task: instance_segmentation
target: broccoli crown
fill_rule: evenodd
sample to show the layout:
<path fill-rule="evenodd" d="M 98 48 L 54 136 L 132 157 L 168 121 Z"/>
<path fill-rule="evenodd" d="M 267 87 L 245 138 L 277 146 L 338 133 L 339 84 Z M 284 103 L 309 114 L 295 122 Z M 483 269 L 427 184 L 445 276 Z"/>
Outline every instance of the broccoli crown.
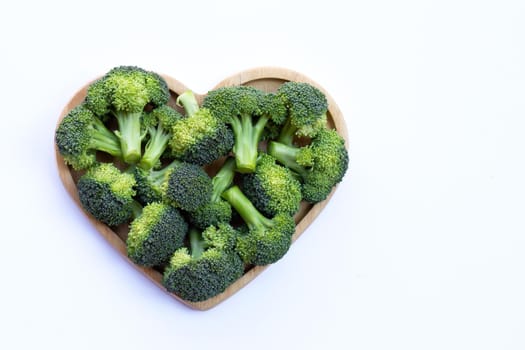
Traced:
<path fill-rule="evenodd" d="M 235 185 L 224 192 L 222 196 L 226 199 L 239 214 L 247 225 L 247 229 L 239 236 L 236 249 L 239 254 L 245 263 L 259 265 L 265 265 L 273 263 L 282 258 L 289 248 L 291 244 L 291 237 L 295 230 L 295 223 L 293 217 L 287 214 L 279 213 L 270 219 L 261 214 L 241 191 L 238 186 Z"/>
<path fill-rule="evenodd" d="M 131 164 L 137 163 L 141 156 L 141 143 L 144 135 L 141 131 L 141 123 L 142 113 L 147 105 L 156 107 L 167 103 L 170 95 L 166 81 L 157 74 L 138 67 L 128 66 L 121 66 L 112 69 L 101 78 L 90 85 L 87 90 L 86 105 L 98 116 L 104 116 L 110 113 L 116 117 L 119 129 L 114 132 L 119 137 L 124 161 Z"/>
<path fill-rule="evenodd" d="M 191 248 L 184 247 L 177 250 L 170 259 L 170 263 L 164 272 L 163 283 L 167 290 L 188 301 L 197 302 L 211 298 L 221 293 L 244 273 L 244 265 L 240 257 L 234 253 L 232 247 L 235 241 L 236 231 L 228 225 L 221 225 L 217 227 L 210 227 L 201 233 L 194 229 L 190 229 L 189 237 Z"/>
<path fill-rule="evenodd" d="M 300 82 L 286 82 L 279 87 L 277 93 L 284 102 L 289 114 L 288 120 L 277 141 L 291 145 L 294 135 L 312 137 L 321 129 L 325 127 L 326 123 L 326 115 L 328 108 L 328 103 L 326 97 L 323 92 L 308 83 Z"/>
<path fill-rule="evenodd" d="M 134 178 L 131 174 L 123 173 L 111 163 L 102 163 L 94 166 L 87 171 L 78 181 L 77 186 L 80 202 L 85 209 L 98 220 L 103 222 L 110 226 L 122 224 L 132 217 L 136 203 L 133 198 L 135 191 L 133 188 L 136 183 Z"/>
<path fill-rule="evenodd" d="M 277 164 L 275 158 L 267 154 L 260 154 L 255 172 L 250 174 L 246 174 L 243 178 L 243 191 L 257 209 L 261 211 L 264 215 L 273 216 L 280 212 L 285 214 L 294 215 L 299 208 L 300 202 L 302 198 L 301 191 L 301 185 L 289 169 Z"/>
<path fill-rule="evenodd" d="M 282 124 L 286 119 L 286 110 L 283 100 L 275 94 L 268 94 L 258 89 L 248 86 L 231 86 L 219 88 L 208 93 L 203 102 L 203 107 L 209 109 L 213 115 L 227 123 L 231 126 L 234 136 L 233 152 L 235 155 L 237 166 L 237 171 L 244 173 L 249 173 L 255 171 L 259 142 L 262 140 L 266 125 L 270 120 L 275 124 Z"/>
<path fill-rule="evenodd" d="M 121 157 L 121 150 L 119 141 L 115 134 L 106 127 L 102 121 L 98 118 L 87 108 L 85 104 L 81 104 L 69 112 L 60 123 L 55 134 L 55 140 L 59 153 L 63 156 L 66 163 L 71 165 L 76 170 L 86 169 L 96 163 L 96 151 L 102 151 L 116 157 Z"/>
<path fill-rule="evenodd" d="M 278 142 L 270 142 L 268 146 L 268 152 L 273 156 L 281 163 L 295 172 L 299 175 L 302 181 L 302 193 L 303 199 L 311 203 L 315 203 L 326 199 L 332 190 L 342 179 L 347 171 L 349 159 L 343 138 L 333 129 L 321 129 L 313 139 L 309 145 L 299 148 L 298 147 L 285 145 Z"/>
<path fill-rule="evenodd" d="M 212 185 L 213 187 L 210 201 L 200 207 L 195 211 L 191 213 L 190 219 L 191 223 L 198 227 L 203 229 L 209 226 L 218 224 L 224 222 L 230 222 L 232 215 L 231 205 L 226 201 L 221 198 L 222 193 L 233 183 L 235 172 L 235 160 L 232 158 L 228 158 L 217 173 L 212 179 Z"/>
<path fill-rule="evenodd" d="M 210 163 L 219 158 L 225 155 L 232 149 L 234 141 L 232 131 L 221 121 L 212 115 L 208 109 L 199 109 L 196 113 L 186 118 L 180 119 L 172 128 L 172 136 L 170 141 L 171 153 L 172 156 L 187 162 L 202 165 Z"/>
<path fill-rule="evenodd" d="M 194 164 L 182 162 L 178 162 L 170 173 L 168 179 L 163 185 L 163 191 L 165 199 L 177 208 L 192 212 L 209 201 L 212 193 L 212 181 L 208 174 L 200 167 Z"/>
<path fill-rule="evenodd" d="M 182 115 L 173 108 L 168 105 L 163 105 L 152 110 L 151 112 L 143 114 L 142 123 L 143 132 L 146 132 L 148 136 L 148 140 L 145 147 L 144 153 L 138 165 L 145 170 L 160 166 L 160 159 L 167 147 L 171 136 L 171 130 L 177 121 L 183 118 Z"/>
<path fill-rule="evenodd" d="M 188 230 L 188 226 L 178 209 L 163 203 L 155 202 L 147 205 L 143 208 L 141 215 L 134 219 L 130 225 L 127 241 L 127 252 L 130 259 L 134 262 L 140 265 L 149 267 L 156 266 L 168 261 L 171 256 L 175 251 L 183 246 L 184 238 Z"/>
<path fill-rule="evenodd" d="M 305 172 L 303 186 L 302 190 L 304 199 L 309 202 L 315 203 L 325 199 L 329 194 L 334 186 L 342 180 L 348 168 L 349 159 L 347 150 L 345 147 L 344 140 L 335 130 L 323 129 L 317 135 L 309 146 L 302 148 L 297 157 L 297 163 L 310 170 Z"/>

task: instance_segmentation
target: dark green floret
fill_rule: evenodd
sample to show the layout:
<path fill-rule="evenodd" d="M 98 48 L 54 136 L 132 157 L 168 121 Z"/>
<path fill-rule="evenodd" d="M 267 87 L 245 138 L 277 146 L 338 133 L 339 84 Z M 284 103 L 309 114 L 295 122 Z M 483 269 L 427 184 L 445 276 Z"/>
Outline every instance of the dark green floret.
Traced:
<path fill-rule="evenodd" d="M 175 160 L 166 166 L 158 170 L 154 169 L 146 170 L 136 167 L 133 173 L 137 182 L 137 198 L 140 203 L 145 204 L 156 201 L 165 201 L 178 208 L 188 211 L 194 211 L 199 207 L 210 201 L 212 190 L 212 181 L 208 174 L 200 167 L 196 165 Z"/>
<path fill-rule="evenodd" d="M 230 152 L 233 146 L 233 135 L 231 131 L 224 122 L 217 118 L 206 108 L 200 108 L 194 94 L 190 91 L 186 91 L 177 97 L 177 104 L 183 107 L 186 113 L 186 117 L 179 120 L 172 127 L 172 136 L 170 141 L 171 155 L 176 158 L 187 162 L 202 165 L 208 164 Z"/>
<path fill-rule="evenodd" d="M 277 142 L 270 142 L 268 146 L 268 152 L 273 156 L 281 163 L 299 175 L 302 182 L 302 196 L 307 202 L 315 203 L 326 199 L 332 190 L 343 178 L 348 168 L 348 153 L 345 147 L 344 139 L 334 130 L 330 129 L 321 129 L 312 140 L 310 145 L 302 147 L 291 146 Z"/>
<path fill-rule="evenodd" d="M 183 246 L 184 240 L 188 230 L 188 226 L 179 210 L 167 204 L 158 202 L 147 204 L 140 213 L 131 223 L 126 243 L 128 257 L 134 262 L 142 266 L 152 267 L 168 262 L 170 257 L 175 251 Z"/>
<path fill-rule="evenodd" d="M 73 109 L 63 118 L 58 127 L 55 134 L 55 140 L 59 153 L 63 156 L 66 163 L 72 166 L 74 170 L 79 170 L 88 168 L 96 163 L 96 155 L 97 151 L 105 152 L 117 158 L 121 158 L 121 149 L 119 141 L 116 135 L 105 126 L 103 122 L 88 109 L 85 104 L 81 104 Z"/>
<path fill-rule="evenodd" d="M 235 253 L 234 248 L 237 233 L 232 227 L 226 224 L 221 224 L 217 227 L 212 226 L 201 232 L 194 228 L 190 229 L 189 236 L 190 247 L 179 248 L 171 258 L 170 263 L 164 272 L 163 283 L 167 290 L 185 300 L 192 302 L 204 301 L 221 293 L 244 273 L 244 265 L 240 257 Z"/>
<path fill-rule="evenodd" d="M 77 186 L 80 201 L 85 210 L 98 220 L 111 226 L 118 225 L 124 223 L 132 217 L 138 203 L 132 198 L 135 194 L 134 187 L 136 183 L 134 177 L 130 174 L 122 172 L 111 163 L 100 163 L 90 168 L 78 181 Z"/>
<path fill-rule="evenodd" d="M 141 129 L 142 114 L 147 106 L 156 107 L 167 103 L 169 96 L 169 90 L 164 79 L 157 74 L 137 67 L 129 66 L 121 66 L 112 69 L 101 78 L 89 86 L 86 98 L 87 105 L 97 116 L 104 117 L 111 113 L 118 121 L 118 130 L 114 132 L 119 136 L 123 160 L 131 164 L 138 162 L 141 156 L 141 142 L 145 135 Z"/>
<path fill-rule="evenodd" d="M 328 108 L 328 103 L 325 95 L 317 88 L 307 83 L 301 82 L 285 82 L 278 89 L 277 94 L 284 102 L 288 111 L 288 118 L 281 131 L 277 141 L 291 146 L 295 136 L 304 137 L 314 137 L 318 131 L 324 128 L 326 124 L 326 115 Z"/>
<path fill-rule="evenodd" d="M 276 159 L 270 155 L 262 153 L 259 157 L 256 168 L 254 173 L 246 174 L 243 178 L 243 191 L 257 209 L 261 211 L 264 215 L 273 216 L 279 213 L 284 213 L 290 215 L 294 215 L 298 210 L 302 198 L 301 191 L 301 185 L 289 169 L 276 163 Z"/>
<path fill-rule="evenodd" d="M 292 236 L 295 230 L 295 223 L 293 217 L 287 214 L 279 213 L 272 218 L 268 218 L 262 215 L 242 192 L 238 186 L 234 186 L 223 192 L 223 196 L 239 214 L 247 225 L 247 230 L 243 230 L 243 233 L 239 235 L 236 248 L 243 261 L 248 264 L 263 265 L 274 263 L 283 257 L 289 249 Z"/>
<path fill-rule="evenodd" d="M 198 227 L 203 229 L 209 226 L 224 222 L 230 222 L 232 215 L 232 210 L 230 204 L 221 198 L 223 192 L 232 185 L 235 174 L 235 160 L 232 158 L 228 158 L 217 173 L 212 179 L 213 188 L 211 198 L 209 202 L 200 207 L 195 211 L 191 213 L 190 218 L 191 223 Z"/>
<path fill-rule="evenodd" d="M 171 131 L 176 122 L 183 118 L 181 114 L 168 105 L 163 105 L 147 113 L 143 113 L 142 128 L 147 132 L 148 140 L 145 146 L 144 152 L 138 166 L 146 170 L 160 166 L 160 160 L 165 151 L 172 136 Z"/>
<path fill-rule="evenodd" d="M 283 101 L 274 94 L 267 94 L 260 90 L 253 87 L 245 86 L 233 86 L 229 87 L 223 87 L 209 92 L 205 98 L 203 103 L 203 107 L 208 108 L 212 113 L 215 116 L 231 126 L 234 134 L 234 142 L 233 151 L 236 161 L 237 171 L 244 173 L 249 173 L 255 171 L 259 143 L 262 139 L 266 124 L 271 120 L 277 124 L 281 124 L 285 122 L 286 115 Z"/>

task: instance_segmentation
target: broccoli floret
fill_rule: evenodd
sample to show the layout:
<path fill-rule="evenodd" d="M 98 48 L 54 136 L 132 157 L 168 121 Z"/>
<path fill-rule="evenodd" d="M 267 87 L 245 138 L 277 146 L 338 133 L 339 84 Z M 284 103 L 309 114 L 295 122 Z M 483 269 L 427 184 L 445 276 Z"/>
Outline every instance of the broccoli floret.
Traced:
<path fill-rule="evenodd" d="M 295 223 L 293 217 L 287 214 L 279 213 L 270 219 L 262 215 L 242 192 L 239 187 L 235 185 L 226 190 L 222 195 L 239 214 L 247 225 L 247 230 L 244 230 L 243 234 L 239 235 L 236 247 L 237 251 L 245 263 L 257 265 L 265 265 L 273 263 L 282 258 L 289 249 L 291 242 L 291 237 L 295 230 Z"/>
<path fill-rule="evenodd" d="M 99 151 L 105 152 L 117 158 L 121 158 L 121 150 L 119 141 L 115 134 L 106 127 L 102 121 L 98 118 L 87 108 L 85 104 L 81 104 L 69 112 L 60 123 L 55 134 L 55 141 L 59 152 L 63 157 L 65 162 L 70 165 L 76 170 L 86 169 L 96 163 L 96 152 Z"/>
<path fill-rule="evenodd" d="M 212 179 L 213 190 L 210 201 L 191 213 L 190 218 L 190 222 L 199 228 L 203 228 L 223 222 L 227 222 L 231 221 L 232 211 L 230 204 L 221 198 L 223 192 L 232 185 L 235 174 L 235 158 L 228 158 L 217 173 Z"/>
<path fill-rule="evenodd" d="M 177 250 L 171 258 L 170 263 L 163 274 L 163 283 L 167 290 L 185 300 L 193 302 L 204 301 L 221 293 L 244 273 L 244 265 L 241 259 L 234 251 L 236 232 L 229 224 L 221 224 L 217 227 L 211 226 L 201 233 L 195 228 L 190 229 L 189 236 L 190 248 L 183 247 Z"/>
<path fill-rule="evenodd" d="M 209 92 L 205 98 L 203 103 L 203 107 L 208 108 L 215 116 L 231 126 L 234 134 L 234 142 L 233 151 L 236 161 L 237 171 L 241 173 L 249 173 L 255 170 L 258 153 L 258 147 L 267 123 L 270 120 L 277 124 L 282 124 L 286 119 L 286 110 L 284 106 L 283 101 L 274 94 L 267 94 L 260 90 L 249 86 L 232 86 L 230 87 L 223 87 Z"/>
<path fill-rule="evenodd" d="M 313 139 L 309 145 L 302 147 L 291 146 L 273 141 L 268 144 L 268 152 L 273 156 L 281 163 L 299 175 L 302 181 L 302 195 L 305 200 L 311 203 L 315 203 L 326 199 L 332 190 L 332 188 L 340 182 L 346 173 L 348 166 L 348 153 L 345 147 L 344 139 L 333 129 L 321 129 Z"/>
<path fill-rule="evenodd" d="M 135 192 L 134 187 L 136 183 L 134 177 L 130 174 L 122 172 L 111 163 L 100 163 L 90 168 L 78 181 L 77 186 L 80 201 L 84 209 L 98 220 L 110 226 L 118 225 L 124 223 L 132 217 L 138 203 L 133 198 Z"/>
<path fill-rule="evenodd" d="M 121 66 L 112 69 L 101 78 L 90 85 L 87 92 L 86 101 L 89 108 L 98 116 L 105 116 L 109 113 L 116 117 L 119 129 L 114 132 L 120 140 L 123 160 L 131 164 L 138 162 L 141 156 L 141 143 L 145 135 L 141 130 L 141 118 L 145 107 L 149 105 L 156 107 L 167 103 L 169 96 L 169 91 L 166 81 L 157 74 L 137 67 L 129 66 Z"/>
<path fill-rule="evenodd" d="M 188 230 L 188 226 L 179 210 L 167 204 L 158 202 L 154 202 L 145 206 L 137 217 L 130 224 L 128 236 L 126 241 L 128 257 L 137 264 L 149 267 L 157 266 L 168 261 L 171 256 L 175 251 L 183 246 L 185 236 Z"/>
<path fill-rule="evenodd" d="M 187 91 L 178 96 L 177 100 L 177 104 L 183 107 L 186 113 L 186 118 L 182 118 L 173 125 L 172 130 L 172 135 L 170 143 L 171 151 L 171 155 L 175 158 L 191 163 L 202 165 L 208 164 L 230 152 L 232 148 L 234 140 L 232 131 L 219 119 L 212 115 L 208 109 L 204 108 L 199 108 L 198 103 L 193 92 Z"/>
<path fill-rule="evenodd" d="M 154 169 L 146 170 L 136 167 L 133 173 L 137 182 L 137 198 L 140 203 L 144 204 L 156 201 L 165 201 L 178 208 L 188 211 L 194 211 L 199 207 L 210 201 L 212 190 L 212 181 L 208 174 L 200 167 L 194 164 L 173 160 L 170 164 L 158 170 Z"/>
<path fill-rule="evenodd" d="M 317 88 L 307 83 L 301 82 L 285 82 L 278 89 L 277 94 L 284 102 L 288 111 L 288 118 L 281 131 L 277 141 L 284 144 L 292 145 L 294 136 L 305 137 L 314 137 L 319 130 L 323 129 L 326 125 L 326 115 L 328 107 L 328 103 L 325 95 Z"/>
<path fill-rule="evenodd" d="M 149 137 L 145 147 L 144 152 L 138 166 L 146 170 L 160 166 L 160 159 L 167 147 L 172 134 L 171 133 L 171 129 L 176 122 L 182 118 L 181 114 L 171 107 L 167 105 L 162 105 L 148 113 L 144 113 L 142 123 L 143 128 L 147 133 Z"/>
<path fill-rule="evenodd" d="M 283 213 L 293 215 L 297 212 L 302 198 L 301 191 L 301 184 L 294 176 L 290 170 L 276 163 L 276 159 L 268 154 L 262 153 L 259 157 L 256 168 L 254 173 L 246 174 L 243 178 L 243 191 L 257 209 L 267 216 L 273 216 L 279 213 Z"/>

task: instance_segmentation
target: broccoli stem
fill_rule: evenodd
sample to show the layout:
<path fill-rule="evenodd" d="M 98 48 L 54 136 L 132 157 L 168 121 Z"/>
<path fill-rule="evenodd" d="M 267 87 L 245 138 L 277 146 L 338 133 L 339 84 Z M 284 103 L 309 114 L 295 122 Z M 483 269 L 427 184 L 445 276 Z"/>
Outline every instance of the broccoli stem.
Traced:
<path fill-rule="evenodd" d="M 238 173 L 250 173 L 255 170 L 258 156 L 258 146 L 265 126 L 269 119 L 267 116 L 261 116 L 254 125 L 252 115 L 243 114 L 239 120 L 235 117 L 231 124 L 234 133 L 235 141 L 233 152 L 234 151 Z"/>
<path fill-rule="evenodd" d="M 293 140 L 294 136 L 298 129 L 298 128 L 293 125 L 290 118 L 288 118 L 288 119 L 282 128 L 280 133 L 276 141 L 286 145 L 292 146 L 293 144 Z"/>
<path fill-rule="evenodd" d="M 270 141 L 268 144 L 267 150 L 270 155 L 277 159 L 277 161 L 284 165 L 302 177 L 305 177 L 308 170 L 303 166 L 297 163 L 296 159 L 300 151 L 300 148 L 273 141 Z"/>
<path fill-rule="evenodd" d="M 199 110 L 199 106 L 195 96 L 192 91 L 188 90 L 178 96 L 176 100 L 176 104 L 179 106 L 183 107 L 188 117 L 192 116 Z"/>
<path fill-rule="evenodd" d="M 118 122 L 118 131 L 114 132 L 119 137 L 122 153 L 122 157 L 125 162 L 129 164 L 134 164 L 138 162 L 141 156 L 141 141 L 144 136 L 141 132 L 141 112 L 113 112 Z"/>
<path fill-rule="evenodd" d="M 143 209 L 142 205 L 138 202 L 135 200 L 134 199 L 131 205 L 132 213 L 132 217 L 136 219 L 137 218 L 141 216 Z"/>
<path fill-rule="evenodd" d="M 197 259 L 201 256 L 204 251 L 206 247 L 204 240 L 200 231 L 195 228 L 191 228 L 189 231 L 189 237 L 190 243 L 191 255 L 193 259 Z"/>
<path fill-rule="evenodd" d="M 228 158 L 225 162 L 221 168 L 213 178 L 212 181 L 213 189 L 211 201 L 214 202 L 219 202 L 222 194 L 233 182 L 236 166 L 234 158 Z"/>
<path fill-rule="evenodd" d="M 109 130 L 103 123 L 100 119 L 94 117 L 94 122 L 93 127 L 95 130 L 90 141 L 90 148 L 105 152 L 113 156 L 117 157 L 121 157 L 121 148 L 119 140 L 114 133 Z"/>
<path fill-rule="evenodd" d="M 271 220 L 267 218 L 259 212 L 248 198 L 244 194 L 237 185 L 235 185 L 223 192 L 222 196 L 239 214 L 248 226 L 251 229 L 256 228 L 271 227 L 273 224 Z"/>
<path fill-rule="evenodd" d="M 142 169 L 148 170 L 156 166 L 165 150 L 170 139 L 170 134 L 164 131 L 161 125 L 159 124 L 156 129 L 151 127 L 149 131 L 150 137 L 145 147 L 144 154 L 140 160 L 139 165 Z"/>

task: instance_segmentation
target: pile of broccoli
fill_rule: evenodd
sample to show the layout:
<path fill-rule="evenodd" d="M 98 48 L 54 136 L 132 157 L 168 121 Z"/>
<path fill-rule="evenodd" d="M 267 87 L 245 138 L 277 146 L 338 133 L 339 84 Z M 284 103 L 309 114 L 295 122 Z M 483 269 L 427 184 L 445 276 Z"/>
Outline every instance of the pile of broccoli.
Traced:
<path fill-rule="evenodd" d="M 132 66 L 120 66 L 112 69 L 88 87 L 85 100 L 69 112 L 58 125 L 55 134 L 56 146 L 64 161 L 78 177 L 77 186 L 80 203 L 89 215 L 113 228 L 124 224 L 128 257 L 136 264 L 157 269 L 163 273 L 163 283 L 167 290 L 190 302 L 204 301 L 221 293 L 253 266 L 272 264 L 281 259 L 289 250 L 296 223 L 294 217 L 298 212 L 302 202 L 315 203 L 325 200 L 344 176 L 348 167 L 348 154 L 343 137 L 327 126 L 328 101 L 318 88 L 304 82 L 284 82 L 276 91 L 268 92 L 249 86 L 228 86 L 209 91 L 200 105 L 191 90 L 174 97 L 165 80 L 156 73 Z"/>

